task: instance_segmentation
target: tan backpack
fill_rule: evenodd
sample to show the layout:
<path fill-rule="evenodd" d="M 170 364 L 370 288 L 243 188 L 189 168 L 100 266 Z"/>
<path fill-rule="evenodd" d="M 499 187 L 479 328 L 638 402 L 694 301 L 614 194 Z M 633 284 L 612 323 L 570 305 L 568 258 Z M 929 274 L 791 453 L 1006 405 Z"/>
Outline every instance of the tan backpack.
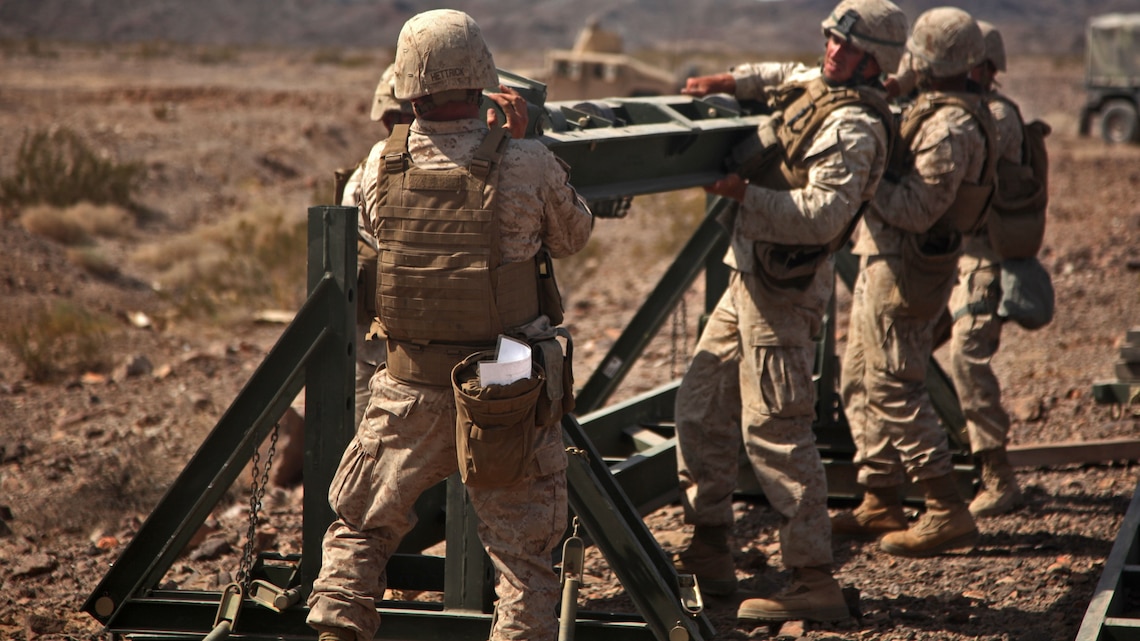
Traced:
<path fill-rule="evenodd" d="M 1022 125 L 1023 135 L 1022 162 L 1018 164 L 1002 160 L 998 163 L 997 190 L 991 203 L 991 211 L 987 219 L 988 237 L 996 252 L 1004 260 L 1034 258 L 1043 244 L 1048 196 L 1048 157 L 1045 139 L 1051 132 L 1050 126 L 1038 119 L 1026 124 L 1016 106 L 1011 103 Z"/>

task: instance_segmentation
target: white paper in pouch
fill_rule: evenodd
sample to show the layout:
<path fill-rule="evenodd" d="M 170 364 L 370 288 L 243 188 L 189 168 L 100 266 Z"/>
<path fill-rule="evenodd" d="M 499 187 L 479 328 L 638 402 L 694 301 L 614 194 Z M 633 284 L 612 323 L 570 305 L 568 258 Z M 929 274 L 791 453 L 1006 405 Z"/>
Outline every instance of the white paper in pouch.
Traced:
<path fill-rule="evenodd" d="M 479 361 L 478 366 L 480 386 L 485 387 L 489 385 L 506 385 L 530 377 L 532 366 L 532 352 L 529 344 L 500 334 L 497 347 L 495 360 L 489 361 Z"/>

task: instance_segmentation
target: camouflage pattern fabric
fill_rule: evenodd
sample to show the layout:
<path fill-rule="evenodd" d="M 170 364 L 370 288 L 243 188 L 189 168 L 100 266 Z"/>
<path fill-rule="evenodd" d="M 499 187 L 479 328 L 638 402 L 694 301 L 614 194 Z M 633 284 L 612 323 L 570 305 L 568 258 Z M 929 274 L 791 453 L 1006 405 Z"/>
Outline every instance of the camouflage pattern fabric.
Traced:
<path fill-rule="evenodd" d="M 1000 299 L 1000 262 L 984 230 L 968 238 L 959 265 L 959 277 L 950 299 L 949 310 L 955 316 L 949 349 L 950 371 L 966 420 L 966 427 L 971 449 L 974 453 L 1006 448 L 1011 419 L 1001 404 L 1002 389 L 991 364 L 1000 344 L 1002 321 L 995 313 Z M 1023 135 L 1021 121 L 1014 107 L 1003 97 L 994 96 L 987 102 L 995 121 L 1001 157 L 1013 163 L 1021 163 Z"/>
<path fill-rule="evenodd" d="M 951 106 L 940 109 L 925 120 L 909 146 L 915 158 L 914 168 L 897 182 L 883 181 L 856 237 L 854 252 L 863 258 L 854 290 L 846 350 L 841 369 L 841 388 L 845 410 L 857 450 L 853 461 L 859 466 L 858 482 L 868 487 L 900 486 L 907 477 L 914 481 L 938 477 L 953 472 L 948 443 L 932 405 L 924 380 L 933 345 L 933 330 L 938 313 L 919 317 L 909 312 L 901 297 L 899 276 L 904 268 L 899 254 L 906 235 L 925 233 L 952 204 L 963 180 L 978 180 L 986 160 L 985 139 L 980 126 L 961 108 Z M 951 289 L 930 292 L 928 296 L 941 298 L 928 307 L 939 311 L 947 304 Z"/>
<path fill-rule="evenodd" d="M 402 383 L 390 377 L 382 365 L 371 379 L 370 402 L 355 437 L 344 454 L 328 493 L 337 518 L 325 535 L 323 565 L 309 600 L 309 625 L 353 629 L 359 641 L 371 640 L 380 624 L 376 606 L 386 587 L 384 568 L 400 540 L 414 525 L 413 505 L 422 492 L 456 472 L 454 396 L 451 389 Z M 565 530 L 567 513 L 566 460 L 560 430 L 557 425 L 541 428 L 533 467 L 523 481 L 501 490 L 467 490 L 480 521 L 479 534 L 497 571 L 496 617 L 490 640 L 515 639 L 553 641 L 557 636 L 558 579 L 551 566 L 551 554 Z M 568 170 L 538 141 L 512 140 L 499 170 L 501 248 L 506 261 L 530 260 L 544 244 L 556 258 L 578 252 L 588 240 L 593 220 L 586 205 L 568 184 Z M 420 167 L 447 168 L 468 164 L 488 129 L 482 120 L 417 121 L 413 126 L 408 149 Z M 383 142 L 374 147 L 363 169 L 360 191 L 372 229 L 378 209 L 377 170 Z"/>
<path fill-rule="evenodd" d="M 981 176 L 986 157 L 984 135 L 980 126 L 965 110 L 957 107 L 944 107 L 926 119 L 910 147 L 915 157 L 914 169 L 895 182 L 883 180 L 856 236 L 854 253 L 863 256 L 900 254 L 904 235 L 926 232 L 952 204 L 963 181 L 976 181 Z"/>
<path fill-rule="evenodd" d="M 588 239 L 593 221 L 584 202 L 568 185 L 569 169 L 539 141 L 532 139 L 515 139 L 508 144 L 502 162 L 498 187 L 500 205 L 499 220 L 501 234 L 500 247 L 504 263 L 530 260 L 544 244 L 555 258 L 568 256 L 581 249 Z M 430 121 L 419 119 L 411 126 L 408 148 L 418 167 L 444 169 L 468 165 L 487 130 L 486 122 L 476 119 L 449 121 Z M 366 213 L 374 228 L 378 211 L 376 174 L 383 146 L 381 142 L 372 149 L 365 165 L 362 190 L 366 205 Z"/>
<path fill-rule="evenodd" d="M 731 496 L 736 484 L 741 443 L 767 498 L 782 517 L 780 540 L 785 567 L 827 566 L 832 562 L 826 479 L 812 429 L 815 406 L 814 368 L 815 344 L 835 280 L 830 260 L 804 290 L 773 286 L 734 259 L 731 249 L 725 262 L 734 267 L 730 283 L 700 337 L 692 363 L 678 390 L 675 413 L 678 441 L 679 478 L 686 521 L 698 525 L 719 526 L 732 524 Z M 760 241 L 790 244 L 825 244 L 843 232 L 863 202 L 872 196 L 886 163 L 887 137 L 884 125 L 869 108 L 850 106 L 834 110 L 822 125 L 807 150 L 808 185 L 783 192 L 749 184 L 733 228 L 737 245 Z M 738 98 L 756 97 L 764 86 L 818 77 L 820 69 L 777 63 L 762 63 L 734 68 Z"/>
<path fill-rule="evenodd" d="M 932 335 L 936 317 L 920 318 L 900 313 L 903 306 L 897 275 L 903 268 L 898 256 L 863 257 L 853 291 L 846 350 L 841 368 L 841 390 L 845 411 L 856 448 L 853 461 L 858 467 L 858 482 L 865 487 L 895 487 L 903 484 L 907 477 L 915 481 L 952 473 L 952 464 L 946 436 L 935 413 L 924 382 L 932 346 Z"/>
<path fill-rule="evenodd" d="M 806 567 L 830 565 L 832 557 L 825 474 L 812 431 L 816 390 L 811 378 L 815 354 L 814 345 L 780 345 L 768 320 L 777 317 L 786 325 L 811 323 L 813 314 L 772 296 L 757 276 L 733 272 L 730 283 L 701 335 L 693 362 L 683 379 L 676 400 L 679 479 L 686 522 L 702 525 L 732 525 L 731 500 L 739 468 L 741 442 L 764 493 L 781 517 L 780 540 L 785 567 Z M 816 281 L 831 277 L 821 272 Z"/>

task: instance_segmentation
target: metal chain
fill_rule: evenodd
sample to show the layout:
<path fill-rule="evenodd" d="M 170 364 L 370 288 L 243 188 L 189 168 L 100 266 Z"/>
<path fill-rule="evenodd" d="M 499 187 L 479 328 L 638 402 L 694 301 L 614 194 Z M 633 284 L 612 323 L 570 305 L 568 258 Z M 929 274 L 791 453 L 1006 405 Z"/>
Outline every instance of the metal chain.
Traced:
<path fill-rule="evenodd" d="M 247 538 L 244 545 L 238 573 L 236 579 L 248 594 L 251 580 L 250 571 L 253 565 L 254 547 L 259 519 L 259 515 L 265 491 L 269 483 L 269 476 L 279 435 L 279 424 L 275 424 L 270 435 L 270 443 L 267 453 L 265 464 L 259 473 L 260 453 L 255 449 L 252 458 L 251 470 L 252 480 L 250 491 L 250 497 Z"/>
<path fill-rule="evenodd" d="M 688 335 L 687 314 L 687 307 L 685 299 L 681 297 L 678 308 L 674 312 L 672 320 L 671 333 L 670 374 L 672 378 L 677 378 L 682 373 L 678 367 L 678 363 L 682 361 L 682 352 L 687 352 Z M 680 342 L 681 348 L 677 347 Z"/>

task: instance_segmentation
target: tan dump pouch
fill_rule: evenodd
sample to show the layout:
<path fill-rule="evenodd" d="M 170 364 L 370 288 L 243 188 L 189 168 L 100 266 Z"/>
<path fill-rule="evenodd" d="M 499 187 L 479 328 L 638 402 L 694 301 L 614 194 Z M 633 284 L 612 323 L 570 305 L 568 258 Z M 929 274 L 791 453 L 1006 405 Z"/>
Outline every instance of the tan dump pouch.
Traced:
<path fill-rule="evenodd" d="M 487 349 L 486 345 L 479 346 L 445 345 L 434 344 L 420 345 L 401 340 L 387 339 L 387 369 L 390 376 L 407 383 L 444 387 L 451 385 L 452 371 L 457 364 L 472 354 Z"/>
<path fill-rule="evenodd" d="M 819 267 L 827 260 L 830 253 L 826 247 L 818 245 L 793 246 L 761 242 L 756 242 L 754 249 L 759 269 L 758 273 L 771 286 L 804 290 L 812 283 Z"/>
<path fill-rule="evenodd" d="M 934 318 L 945 308 L 951 290 L 957 278 L 962 238 L 958 233 L 944 238 L 932 238 L 927 235 L 908 234 L 904 239 L 901 252 L 902 264 L 902 273 L 899 278 L 901 298 L 907 315 L 917 318 Z"/>
<path fill-rule="evenodd" d="M 458 467 L 463 482 L 473 488 L 494 488 L 511 486 L 523 479 L 534 458 L 536 436 L 539 428 L 536 424 L 536 411 L 540 393 L 544 390 L 545 377 L 541 367 L 533 363 L 531 377 L 506 385 L 479 386 L 478 361 L 495 359 L 495 350 L 485 350 L 471 355 L 455 366 L 450 377 L 456 403 L 456 450 Z"/>

